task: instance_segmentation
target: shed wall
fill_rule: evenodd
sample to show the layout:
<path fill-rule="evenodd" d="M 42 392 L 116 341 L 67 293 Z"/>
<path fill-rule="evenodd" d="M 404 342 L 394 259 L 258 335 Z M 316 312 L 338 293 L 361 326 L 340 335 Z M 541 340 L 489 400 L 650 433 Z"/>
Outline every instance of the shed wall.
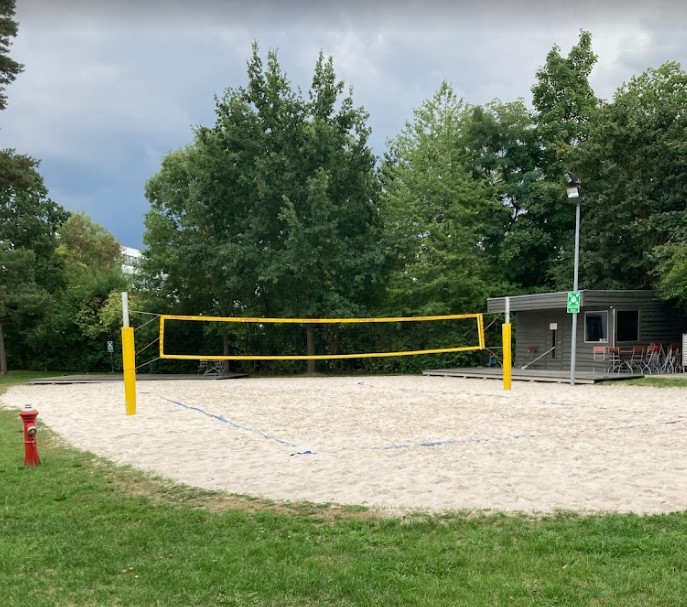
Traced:
<path fill-rule="evenodd" d="M 662 303 L 654 300 L 633 300 L 629 298 L 620 301 L 614 306 L 592 305 L 583 307 L 578 315 L 576 368 L 581 371 L 602 372 L 607 364 L 594 359 L 594 347 L 603 346 L 614 346 L 630 348 L 639 345 L 645 346 L 652 342 L 659 342 L 665 345 L 681 341 L 681 336 L 687 329 L 684 319 Z M 516 331 L 515 366 L 521 367 L 551 347 L 551 332 L 549 328 L 551 323 L 557 323 L 557 350 L 555 360 L 550 354 L 527 367 L 533 369 L 569 369 L 571 358 L 572 315 L 562 311 L 551 310 L 545 311 L 532 311 L 521 311 L 516 314 Z M 620 310 L 627 311 L 639 310 L 639 340 L 619 343 L 616 339 L 615 312 Z M 585 312 L 604 311 L 608 312 L 608 339 L 607 343 L 593 342 L 585 342 Z M 537 351 L 533 356 L 527 352 L 530 346 L 535 346 Z"/>

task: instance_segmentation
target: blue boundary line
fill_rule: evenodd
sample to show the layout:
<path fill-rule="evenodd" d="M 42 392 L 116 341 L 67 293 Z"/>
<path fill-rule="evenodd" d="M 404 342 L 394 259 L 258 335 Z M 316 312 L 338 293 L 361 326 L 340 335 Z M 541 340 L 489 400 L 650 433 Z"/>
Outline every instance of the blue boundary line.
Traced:
<path fill-rule="evenodd" d="M 402 443 L 376 447 L 368 447 L 365 449 L 376 450 L 393 450 L 410 449 L 420 447 L 433 447 L 449 445 L 457 445 L 476 444 L 490 442 L 500 442 L 508 440 L 534 439 L 544 437 L 556 437 L 567 436 L 586 433 L 584 431 L 578 431 L 580 432 L 543 434 L 519 434 L 506 437 L 454 439 L 427 441 L 416 443 Z M 662 421 L 654 423 L 632 424 L 602 428 L 600 431 L 610 431 L 652 427 L 654 426 L 673 425 L 687 421 L 687 417 L 681 416 L 677 419 Z"/>
<path fill-rule="evenodd" d="M 188 405 L 182 402 L 160 396 L 159 398 L 188 410 L 196 411 L 206 416 L 239 430 L 243 430 L 260 436 L 265 439 L 273 441 L 283 445 L 295 448 L 298 446 L 285 440 L 262 432 L 254 429 L 247 426 L 243 426 L 221 415 L 217 415 L 209 412 L 199 407 Z"/>
<path fill-rule="evenodd" d="M 476 444 L 490 442 L 498 442 L 513 439 L 521 439 L 536 438 L 538 435 L 533 434 L 529 435 L 523 434 L 502 438 L 482 438 L 452 439 L 427 441 L 409 444 L 394 444 L 386 446 L 376 447 L 369 447 L 366 449 L 375 450 L 385 450 L 408 449 L 423 447 L 435 447 L 449 445 L 457 445 Z"/>
<path fill-rule="evenodd" d="M 457 445 L 476 444 L 488 442 L 497 442 L 508 440 L 534 439 L 540 437 L 565 436 L 569 434 L 553 433 L 551 434 L 520 434 L 502 438 L 478 438 L 435 440 L 416 443 L 402 443 L 373 447 L 359 447 L 358 450 L 375 450 L 380 451 L 409 449 L 421 447 L 434 447 L 450 445 Z M 298 448 L 296 445 L 285 440 L 249 427 L 240 425 L 221 415 L 211 413 L 200 407 L 193 406 L 165 397 L 157 396 L 161 399 L 188 410 L 195 411 L 239 430 L 243 430 L 257 435 L 265 439 L 270 440 L 289 447 Z M 603 428 L 602 431 L 608 431 L 665 425 L 673 425 L 687 421 L 687 417 L 680 416 L 678 419 L 663 421 L 655 423 L 633 424 Z M 290 455 L 316 455 L 313 450 L 304 450 Z M 333 451 L 327 453 L 339 453 L 342 451 Z M 571 433 L 578 434 L 583 432 Z"/>

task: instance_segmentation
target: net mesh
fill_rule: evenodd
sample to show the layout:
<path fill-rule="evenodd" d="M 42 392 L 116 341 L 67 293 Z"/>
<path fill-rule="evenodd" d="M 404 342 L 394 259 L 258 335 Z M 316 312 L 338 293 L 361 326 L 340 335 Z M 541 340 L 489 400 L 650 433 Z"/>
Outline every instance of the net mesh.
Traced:
<path fill-rule="evenodd" d="M 330 360 L 391 357 L 476 351 L 485 348 L 483 315 L 479 314 L 459 314 L 439 316 L 326 319 L 223 317 L 160 315 L 160 358 L 180 360 L 278 360 Z M 314 353 L 308 354 L 308 337 L 311 342 Z"/>

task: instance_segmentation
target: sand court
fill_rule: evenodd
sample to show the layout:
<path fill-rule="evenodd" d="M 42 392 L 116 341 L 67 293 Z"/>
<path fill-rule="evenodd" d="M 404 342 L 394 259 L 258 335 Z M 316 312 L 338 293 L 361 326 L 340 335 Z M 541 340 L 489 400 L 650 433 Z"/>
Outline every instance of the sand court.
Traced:
<path fill-rule="evenodd" d="M 29 402 L 40 411 L 39 420 L 78 448 L 194 486 L 278 500 L 359 504 L 391 511 L 419 510 L 433 512 L 460 509 L 536 512 L 558 511 L 656 513 L 687 510 L 687 404 L 684 389 L 613 385 L 574 386 L 515 382 L 511 392 L 505 392 L 500 381 L 417 376 L 249 378 L 227 381 L 140 381 L 136 416 L 125 416 L 122 382 L 63 385 L 17 386 L 0 397 L 3 408 L 18 408 Z"/>

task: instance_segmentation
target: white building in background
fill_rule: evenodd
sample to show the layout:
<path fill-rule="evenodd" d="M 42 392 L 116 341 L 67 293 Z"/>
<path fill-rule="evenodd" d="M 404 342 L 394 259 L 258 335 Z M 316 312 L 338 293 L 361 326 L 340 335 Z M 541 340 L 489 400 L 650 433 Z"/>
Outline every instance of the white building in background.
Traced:
<path fill-rule="evenodd" d="M 142 254 L 140 250 L 131 247 L 121 246 L 122 270 L 125 274 L 134 275 L 140 265 L 142 257 Z"/>

